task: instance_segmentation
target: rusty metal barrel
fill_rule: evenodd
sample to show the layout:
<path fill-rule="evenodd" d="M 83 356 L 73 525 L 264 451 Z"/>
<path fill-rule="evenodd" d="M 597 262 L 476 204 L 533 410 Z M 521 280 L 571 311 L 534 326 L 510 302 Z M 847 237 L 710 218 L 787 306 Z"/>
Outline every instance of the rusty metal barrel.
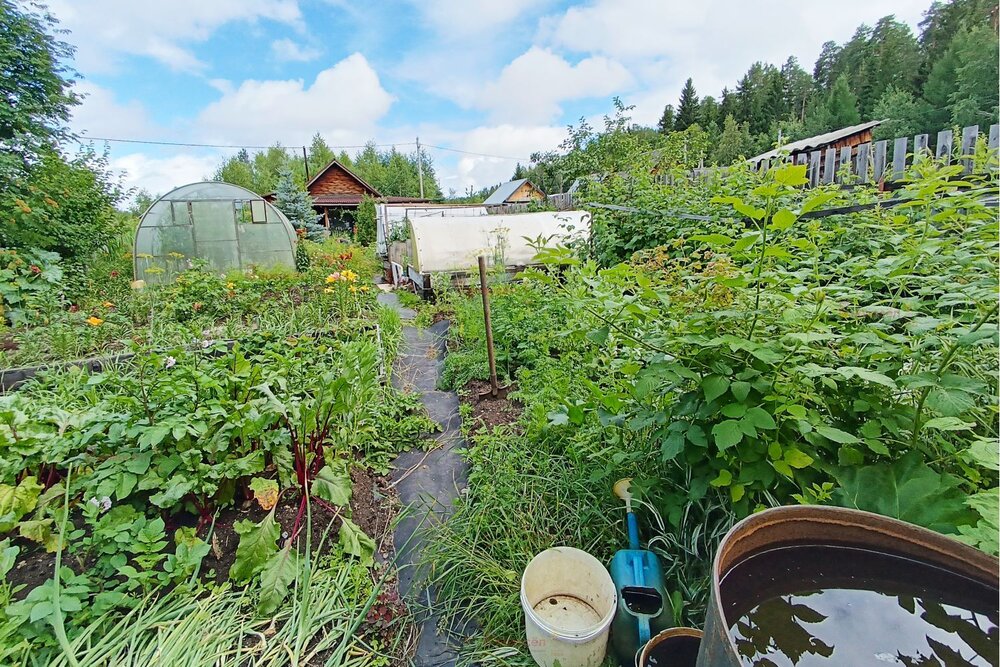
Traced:
<path fill-rule="evenodd" d="M 760 555 L 765 558 L 783 548 L 810 545 L 827 545 L 834 548 L 862 549 L 930 567 L 960 582 L 966 582 L 992 595 L 992 615 L 995 620 L 998 584 L 998 559 L 935 532 L 883 516 L 861 511 L 819 506 L 790 506 L 770 509 L 748 517 L 733 527 L 722 540 L 713 563 L 710 598 L 697 663 L 697 667 L 741 667 L 750 663 L 739 652 L 730 632 L 733 618 L 749 610 L 756 601 L 749 599 L 732 599 L 749 590 L 724 580 L 739 566 Z M 829 588 L 851 587 L 854 577 L 850 557 L 835 566 Z M 773 577 L 763 577 L 764 594 L 781 596 L 791 592 L 786 584 L 788 567 Z M 889 595 L 897 594 L 890 585 Z"/>

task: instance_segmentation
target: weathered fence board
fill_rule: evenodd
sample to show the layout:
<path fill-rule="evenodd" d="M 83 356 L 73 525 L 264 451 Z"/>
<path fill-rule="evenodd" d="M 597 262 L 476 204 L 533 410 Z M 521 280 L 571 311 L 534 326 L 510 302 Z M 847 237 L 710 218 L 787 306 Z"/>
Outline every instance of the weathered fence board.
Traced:
<path fill-rule="evenodd" d="M 935 158 L 942 161 L 945 164 L 950 164 L 952 153 L 952 146 L 953 134 L 952 130 L 949 129 L 938 132 L 937 137 L 937 144 L 935 152 Z"/>
<path fill-rule="evenodd" d="M 978 137 L 979 131 L 978 125 L 964 128 L 962 134 L 961 155 L 965 173 L 971 173 L 973 167 L 976 141 Z"/>
<path fill-rule="evenodd" d="M 857 146 L 857 159 L 856 170 L 855 172 L 859 178 L 860 182 L 864 183 L 868 182 L 868 178 L 869 156 L 871 145 L 870 143 L 865 143 Z"/>
<path fill-rule="evenodd" d="M 893 153 L 893 168 L 892 179 L 897 180 L 903 178 L 905 174 L 907 151 L 909 141 L 907 137 L 895 138 Z"/>
<path fill-rule="evenodd" d="M 886 163 L 888 140 L 882 140 L 874 144 L 873 170 L 875 182 L 880 182 L 884 180 L 886 167 Z"/>
<path fill-rule="evenodd" d="M 833 183 L 836 171 L 837 151 L 835 148 L 829 148 L 826 152 L 822 182 L 825 184 L 829 184 Z"/>

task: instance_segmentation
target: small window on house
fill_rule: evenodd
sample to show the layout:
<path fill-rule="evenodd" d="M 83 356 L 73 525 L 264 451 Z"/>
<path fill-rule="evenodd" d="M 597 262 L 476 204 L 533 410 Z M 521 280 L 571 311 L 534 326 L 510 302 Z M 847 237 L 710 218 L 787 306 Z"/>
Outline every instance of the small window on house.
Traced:
<path fill-rule="evenodd" d="M 250 200 L 252 222 L 254 223 L 263 224 L 267 222 L 266 209 L 265 200 Z"/>

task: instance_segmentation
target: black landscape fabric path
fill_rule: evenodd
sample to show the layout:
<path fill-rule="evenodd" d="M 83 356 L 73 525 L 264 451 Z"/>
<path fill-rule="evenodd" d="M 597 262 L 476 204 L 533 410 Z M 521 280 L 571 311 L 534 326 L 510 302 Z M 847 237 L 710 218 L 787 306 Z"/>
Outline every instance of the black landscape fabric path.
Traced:
<path fill-rule="evenodd" d="M 419 393 L 429 416 L 442 427 L 427 450 L 416 449 L 399 455 L 393 465 L 392 477 L 405 511 L 393 534 L 397 562 L 400 568 L 399 581 L 400 594 L 415 611 L 434 607 L 435 590 L 422 582 L 417 566 L 424 543 L 424 528 L 432 521 L 442 520 L 453 512 L 452 503 L 467 484 L 467 463 L 455 452 L 466 444 L 462 436 L 458 397 L 454 392 L 438 391 L 437 386 L 443 363 L 448 322 L 443 320 L 426 329 L 419 329 L 405 322 L 415 316 L 414 311 L 400 307 L 396 294 L 384 293 L 377 297 L 381 303 L 395 307 L 404 319 L 403 338 L 392 373 L 392 383 L 397 388 Z M 450 667 L 456 664 L 457 654 L 438 627 L 438 615 L 425 613 L 417 617 L 420 634 L 413 664 L 417 667 Z"/>

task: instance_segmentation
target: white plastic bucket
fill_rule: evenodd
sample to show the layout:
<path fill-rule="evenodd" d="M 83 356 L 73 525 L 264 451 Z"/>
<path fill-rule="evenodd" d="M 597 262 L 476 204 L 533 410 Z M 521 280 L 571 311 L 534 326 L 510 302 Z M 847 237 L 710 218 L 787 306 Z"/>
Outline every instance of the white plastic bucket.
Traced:
<path fill-rule="evenodd" d="M 610 626 L 617 609 L 617 592 L 609 573 L 602 563 L 593 556 L 581 550 L 569 547 L 555 547 L 536 555 L 527 566 L 522 576 L 520 598 L 526 617 L 526 631 L 528 646 L 533 659 L 542 667 L 598 667 L 605 658 Z"/>

